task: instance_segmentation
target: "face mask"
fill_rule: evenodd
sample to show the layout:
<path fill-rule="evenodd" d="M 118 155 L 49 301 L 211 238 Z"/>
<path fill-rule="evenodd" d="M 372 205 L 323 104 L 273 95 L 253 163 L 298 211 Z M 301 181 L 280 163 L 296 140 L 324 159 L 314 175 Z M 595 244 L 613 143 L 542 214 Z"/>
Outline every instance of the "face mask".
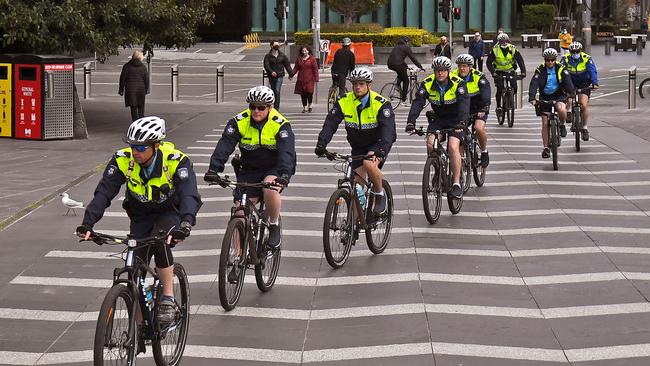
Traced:
<path fill-rule="evenodd" d="M 506 43 L 502 44 L 500 44 L 500 47 L 503 48 L 507 48 L 508 46 L 508 44 Z"/>
<path fill-rule="evenodd" d="M 279 50 L 279 45 L 274 45 L 273 48 L 275 50 Z"/>
<path fill-rule="evenodd" d="M 308 51 L 303 49 L 301 53 L 302 53 L 303 57 L 304 56 L 308 55 Z"/>
<path fill-rule="evenodd" d="M 578 53 L 576 54 L 572 54 L 572 57 L 575 59 L 580 59 L 581 55 Z"/>

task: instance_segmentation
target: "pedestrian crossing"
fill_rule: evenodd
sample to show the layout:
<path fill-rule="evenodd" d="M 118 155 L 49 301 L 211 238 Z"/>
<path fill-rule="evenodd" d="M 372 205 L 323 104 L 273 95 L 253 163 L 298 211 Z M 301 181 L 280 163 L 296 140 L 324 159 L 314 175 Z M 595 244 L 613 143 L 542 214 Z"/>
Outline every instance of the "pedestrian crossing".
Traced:
<path fill-rule="evenodd" d="M 528 107 L 519 113 L 513 129 L 489 121 L 491 162 L 485 187 L 469 189 L 461 214 L 451 215 L 443 202 L 443 214 L 437 225 L 428 225 L 422 213 L 419 178 L 425 157 L 423 140 L 403 135 L 406 111 L 397 109 L 398 139 L 383 170 L 394 190 L 395 212 L 391 241 L 385 253 L 373 256 L 365 247 L 363 234 L 343 269 L 332 271 L 322 257 L 322 217 L 339 173 L 333 169 L 334 163 L 315 157 L 312 153 L 325 112 L 311 114 L 287 113 L 297 137 L 298 172 L 283 195 L 283 258 L 275 289 L 263 295 L 257 291 L 253 277 L 247 276 L 240 305 L 228 314 L 220 308 L 216 287 L 219 250 L 232 202 L 231 190 L 199 183 L 204 203 L 191 238 L 173 251 L 176 258 L 187 269 L 192 292 L 190 330 L 183 363 L 193 365 L 233 362 L 244 364 L 435 364 L 498 365 L 530 364 L 567 365 L 579 362 L 650 361 L 649 287 L 650 279 L 650 194 L 646 188 L 650 170 L 594 138 L 577 154 L 566 138 L 560 152 L 560 171 L 552 171 L 551 162 L 541 159 L 539 121 Z M 7 291 L 35 291 L 43 294 L 45 300 L 66 295 L 66 299 L 47 308 L 43 302 L 28 308 L 0 305 L 0 322 L 38 322 L 42 324 L 68 324 L 77 341 L 37 351 L 0 346 L 0 364 L 89 364 L 92 360 L 92 341 L 99 304 L 109 285 L 112 268 L 120 264 L 109 248 L 61 243 L 44 253 L 40 263 L 8 281 Z M 190 155 L 199 178 L 203 176 L 223 125 L 176 146 Z M 116 235 L 126 235 L 127 215 L 116 204 L 97 225 L 96 230 Z M 349 152 L 342 127 L 330 148 Z M 142 364 L 153 364 L 149 350 L 142 358 Z"/>

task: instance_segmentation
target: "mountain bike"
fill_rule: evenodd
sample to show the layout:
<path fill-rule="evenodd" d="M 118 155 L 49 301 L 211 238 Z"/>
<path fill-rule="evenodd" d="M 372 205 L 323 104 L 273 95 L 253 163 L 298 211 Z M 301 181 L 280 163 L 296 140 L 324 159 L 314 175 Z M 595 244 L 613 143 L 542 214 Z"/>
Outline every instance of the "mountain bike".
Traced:
<path fill-rule="evenodd" d="M 575 145 L 576 151 L 580 151 L 581 144 L 582 134 L 584 130 L 582 116 L 582 106 L 580 102 L 580 95 L 584 94 L 585 91 L 591 89 L 589 86 L 588 88 L 576 89 L 576 96 L 573 102 L 572 111 L 570 115 L 571 126 L 571 130 L 574 134 L 575 140 Z"/>
<path fill-rule="evenodd" d="M 343 155 L 333 152 L 327 152 L 325 156 L 330 160 L 336 160 L 335 169 L 345 174 L 338 181 L 338 186 L 329 199 L 325 214 L 323 226 L 323 243 L 326 260 L 330 266 L 336 269 L 342 267 L 348 258 L 352 247 L 358 238 L 360 230 L 364 229 L 365 233 L 367 246 L 372 253 L 379 254 L 383 252 L 387 246 L 391 233 L 393 212 L 394 208 L 392 190 L 387 180 L 381 179 L 386 201 L 386 210 L 377 216 L 373 211 L 375 195 L 371 193 L 373 185 L 355 172 L 350 163 L 356 160 L 368 160 L 373 159 L 372 155 Z"/>
<path fill-rule="evenodd" d="M 254 188 L 271 189 L 281 187 L 271 182 L 249 183 L 232 182 L 226 175 L 218 181 L 209 183 L 232 188 L 238 187 L 242 189 L 241 206 L 232 209 L 230 218 L 224 235 L 219 259 L 218 284 L 220 303 L 225 310 L 229 311 L 235 308 L 240 298 L 244 283 L 246 270 L 254 268 L 256 283 L 259 290 L 265 292 L 271 290 L 277 278 L 280 264 L 281 252 L 281 245 L 277 248 L 273 248 L 268 245 L 269 228 L 264 207 L 263 195 L 259 197 L 259 209 L 249 198 L 245 188 Z M 282 225 L 280 220 L 280 230 Z"/>
<path fill-rule="evenodd" d="M 561 144 L 560 123 L 556 109 L 555 105 L 559 101 L 547 100 L 537 100 L 536 103 L 543 105 L 547 105 L 551 107 L 551 111 L 541 113 L 547 116 L 549 124 L 548 133 L 548 144 L 551 151 L 552 158 L 553 162 L 553 169 L 558 171 L 558 148 Z"/>
<path fill-rule="evenodd" d="M 472 174 L 477 187 L 480 187 L 484 185 L 486 173 L 486 168 L 483 167 L 480 157 L 481 153 L 481 149 L 474 126 L 474 122 L 478 117 L 477 113 L 470 116 L 470 129 L 469 133 L 466 133 L 466 148 L 468 151 L 467 157 L 469 155 Z M 470 181 L 469 174 L 469 169 L 468 171 L 466 181 Z"/>
<path fill-rule="evenodd" d="M 456 198 L 447 193 L 451 189 L 453 182 L 453 173 L 451 167 L 450 158 L 443 144 L 449 132 L 455 131 L 457 132 L 466 130 L 466 127 L 461 125 L 453 128 L 441 129 L 431 133 L 427 132 L 421 126 L 409 134 L 414 135 L 424 136 L 427 141 L 430 135 L 433 134 L 432 150 L 428 154 L 424 167 L 422 179 L 422 193 L 423 207 L 426 219 L 431 224 L 435 224 L 440 217 L 443 191 L 447 196 L 448 206 L 453 215 L 459 213 L 462 207 L 463 197 Z M 461 187 L 465 186 L 464 180 L 467 179 L 466 165 L 463 164 L 461 170 Z"/>
<path fill-rule="evenodd" d="M 501 113 L 497 115 L 497 120 L 499 125 L 503 125 L 506 120 L 509 128 L 513 127 L 515 113 L 514 88 L 510 85 L 510 81 L 518 79 L 518 76 L 513 73 L 505 74 L 500 74 L 498 73 L 494 75 L 495 82 L 501 82 L 503 86 L 501 93 L 502 97 L 501 98 Z"/>
<path fill-rule="evenodd" d="M 381 88 L 380 94 L 389 100 L 392 108 L 394 111 L 402 103 L 401 96 L 401 88 L 402 86 L 399 77 L 396 77 L 394 81 L 386 84 Z M 411 68 L 408 68 L 407 72 L 409 80 L 409 89 L 407 94 L 410 102 L 411 104 L 416 97 L 416 95 L 419 86 L 418 73 L 424 71 Z"/>
<path fill-rule="evenodd" d="M 141 259 L 135 255 L 135 250 L 155 245 L 165 245 L 167 235 L 162 231 L 156 236 L 137 240 L 129 238 L 122 238 L 96 232 L 92 233 L 90 239 L 100 245 L 126 245 L 125 250 L 115 255 L 124 260 L 126 266 L 113 270 L 113 284 L 104 298 L 99 312 L 94 341 L 94 366 L 115 365 L 135 366 L 139 346 L 143 345 L 145 340 L 151 341 L 154 359 L 158 366 L 174 366 L 180 363 L 186 344 L 189 323 L 190 293 L 187 276 L 182 265 L 176 262 L 173 269 L 176 312 L 175 320 L 168 324 L 160 324 L 156 319 L 159 301 L 162 297 L 163 289 L 158 274 Z M 136 318 L 141 318 L 142 325 L 138 326 Z"/>

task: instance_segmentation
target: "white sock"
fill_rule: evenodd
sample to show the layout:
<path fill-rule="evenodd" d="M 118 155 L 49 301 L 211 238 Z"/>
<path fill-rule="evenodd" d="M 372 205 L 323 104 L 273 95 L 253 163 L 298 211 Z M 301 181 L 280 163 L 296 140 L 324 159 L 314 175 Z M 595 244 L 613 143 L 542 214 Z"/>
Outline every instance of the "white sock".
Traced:
<path fill-rule="evenodd" d="M 384 192 L 382 189 L 382 191 L 378 193 L 373 191 L 371 192 L 375 195 L 384 196 Z"/>
<path fill-rule="evenodd" d="M 484 153 L 487 153 L 489 151 L 486 149 L 481 151 Z"/>
<path fill-rule="evenodd" d="M 279 224 L 279 220 L 278 220 L 274 222 L 269 219 L 269 225 L 277 225 Z"/>

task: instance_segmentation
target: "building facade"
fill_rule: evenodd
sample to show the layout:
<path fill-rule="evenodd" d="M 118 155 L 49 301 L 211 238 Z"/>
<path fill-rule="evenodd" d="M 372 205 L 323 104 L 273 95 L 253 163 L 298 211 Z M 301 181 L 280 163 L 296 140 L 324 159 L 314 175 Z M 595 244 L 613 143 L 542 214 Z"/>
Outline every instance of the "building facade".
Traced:
<path fill-rule="evenodd" d="M 359 22 L 366 23 L 372 22 L 381 24 L 386 27 L 398 27 L 402 26 L 422 28 L 436 33 L 448 31 L 448 23 L 444 21 L 438 9 L 438 0 L 390 0 L 388 4 L 370 13 L 359 17 Z M 516 0 L 454 0 L 454 6 L 461 8 L 461 20 L 454 20 L 454 32 L 465 32 L 470 29 L 486 32 L 494 32 L 499 28 L 503 28 L 506 32 L 511 31 L 516 19 Z M 277 0 L 248 0 L 251 17 L 251 27 L 254 32 L 270 32 L 282 30 L 282 23 L 273 15 Z M 312 12 L 312 0 L 287 0 L 289 11 L 287 21 L 287 32 L 307 30 L 311 27 Z M 321 0 L 321 23 L 343 23 L 342 16 L 331 10 Z"/>

